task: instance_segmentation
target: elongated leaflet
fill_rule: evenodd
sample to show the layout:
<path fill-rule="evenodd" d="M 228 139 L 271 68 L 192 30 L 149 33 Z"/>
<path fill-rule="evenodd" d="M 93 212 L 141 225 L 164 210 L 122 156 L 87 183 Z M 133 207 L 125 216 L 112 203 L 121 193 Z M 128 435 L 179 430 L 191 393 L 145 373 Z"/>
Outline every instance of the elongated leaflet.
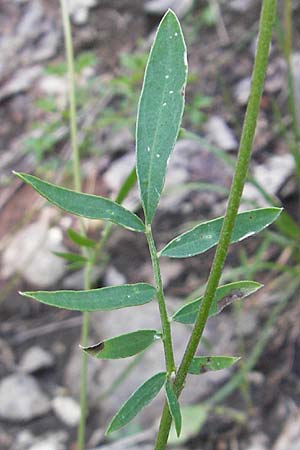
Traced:
<path fill-rule="evenodd" d="M 109 434 L 121 428 L 131 421 L 136 415 L 156 397 L 165 382 L 166 376 L 166 372 L 162 372 L 155 375 L 148 380 L 137 389 L 132 395 L 124 404 L 116 414 L 113 418 L 105 434 Z"/>
<path fill-rule="evenodd" d="M 158 339 L 160 339 L 160 332 L 156 330 L 139 330 L 137 331 L 111 338 L 92 346 L 81 348 L 87 353 L 99 359 L 116 359 L 129 357 L 139 353 L 144 350 L 152 344 Z"/>
<path fill-rule="evenodd" d="M 58 291 L 47 291 L 25 292 L 21 292 L 21 295 L 32 298 L 42 303 L 64 309 L 80 311 L 105 311 L 134 306 L 142 305 L 151 301 L 155 297 L 156 291 L 151 285 L 144 283 L 139 283 L 134 285 L 129 285 L 115 286 L 89 290 L 79 291 L 66 290 Z"/>
<path fill-rule="evenodd" d="M 143 222 L 133 213 L 109 199 L 98 196 L 76 192 L 44 181 L 34 176 L 28 174 L 13 172 L 21 179 L 31 186 L 51 203 L 72 214 L 91 219 L 97 219 L 106 220 L 122 226 L 131 230 L 142 232 L 145 228 Z"/>
<path fill-rule="evenodd" d="M 210 308 L 209 317 L 213 316 L 219 313 L 227 306 L 233 302 L 247 297 L 263 287 L 263 285 L 259 283 L 251 281 L 238 281 L 240 282 L 235 282 L 224 285 L 217 288 L 214 299 Z M 194 323 L 202 302 L 203 300 L 203 295 L 201 297 L 184 305 L 172 316 L 172 320 L 178 322 L 186 324 L 190 324 Z"/>
<path fill-rule="evenodd" d="M 182 258 L 194 256 L 203 253 L 218 244 L 224 217 L 220 217 L 199 225 L 177 237 L 167 244 L 160 253 L 161 256 L 165 256 L 177 258 Z M 238 242 L 261 231 L 275 221 L 283 210 L 279 208 L 262 208 L 244 212 L 237 215 L 231 239 L 231 243 Z"/>
<path fill-rule="evenodd" d="M 147 224 L 151 223 L 163 188 L 168 159 L 173 149 L 178 133 L 182 117 L 184 105 L 184 94 L 187 75 L 187 65 L 186 48 L 180 25 L 175 14 L 169 10 L 163 18 L 158 29 L 150 54 L 145 74 L 144 82 L 138 110 L 136 139 L 137 143 L 137 173 L 143 206 Z"/>

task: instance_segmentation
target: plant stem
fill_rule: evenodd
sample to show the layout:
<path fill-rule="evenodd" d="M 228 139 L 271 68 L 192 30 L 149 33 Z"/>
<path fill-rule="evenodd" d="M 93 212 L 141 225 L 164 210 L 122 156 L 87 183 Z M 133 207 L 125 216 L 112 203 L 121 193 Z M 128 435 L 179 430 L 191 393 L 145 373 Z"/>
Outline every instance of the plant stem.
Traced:
<path fill-rule="evenodd" d="M 165 355 L 166 368 L 169 376 L 170 375 L 175 372 L 175 365 L 173 351 L 171 332 L 171 329 L 165 302 L 164 294 L 159 262 L 157 253 L 150 225 L 146 225 L 146 232 L 145 232 L 148 244 L 151 257 L 156 287 L 158 304 L 160 313 L 162 327 L 164 351 Z"/>
<path fill-rule="evenodd" d="M 81 415 L 79 424 L 78 428 L 77 443 L 77 450 L 83 450 L 85 445 L 85 430 L 86 426 L 87 406 L 87 360 L 88 356 L 86 352 L 82 352 L 81 372 L 80 383 L 80 405 Z M 88 346 L 89 329 L 90 319 L 90 312 L 84 312 L 83 315 L 82 331 L 81 336 L 81 346 Z M 90 282 L 90 273 L 92 266 L 90 262 L 88 262 L 85 267 L 84 276 L 84 289 L 87 290 L 91 289 Z"/>
<path fill-rule="evenodd" d="M 263 86 L 267 65 L 273 25 L 276 12 L 277 0 L 263 0 L 261 14 L 258 42 L 252 78 L 251 90 L 243 127 L 236 167 L 229 196 L 227 208 L 221 232 L 220 239 L 216 251 L 208 280 L 203 300 L 189 341 L 184 355 L 176 376 L 175 383 L 175 387 L 178 397 L 182 391 L 190 364 L 200 342 L 208 316 L 211 304 L 218 286 L 229 247 L 232 233 L 242 194 L 247 174 L 255 132 Z M 155 447 L 155 450 L 165 450 L 167 444 L 171 422 L 170 414 L 166 409 L 165 405 Z"/>
<path fill-rule="evenodd" d="M 80 158 L 78 142 L 77 123 L 76 98 L 75 87 L 74 56 L 71 29 L 69 14 L 66 0 L 60 0 L 64 33 L 68 74 L 69 96 L 69 111 L 72 153 L 73 161 L 73 177 L 75 190 L 81 192 L 81 187 Z M 82 351 L 82 356 L 80 386 L 80 405 L 81 415 L 78 428 L 77 445 L 77 450 L 84 450 L 85 442 L 85 435 L 87 408 L 87 354 Z M 81 346 L 87 346 L 89 333 L 89 313 L 86 311 L 83 315 L 81 338 Z M 90 289 L 90 276 L 91 264 L 89 260 L 85 266 L 84 275 L 84 289 Z M 82 222 L 80 222 L 83 233 L 84 227 Z"/>
<path fill-rule="evenodd" d="M 60 0 L 62 15 L 66 51 L 66 55 L 68 71 L 69 99 L 70 128 L 71 134 L 71 141 L 73 161 L 73 170 L 74 186 L 77 191 L 81 192 L 80 162 L 80 158 L 77 135 L 77 119 L 76 106 L 75 83 L 74 60 L 74 56 L 70 21 L 68 9 L 66 0 Z"/>

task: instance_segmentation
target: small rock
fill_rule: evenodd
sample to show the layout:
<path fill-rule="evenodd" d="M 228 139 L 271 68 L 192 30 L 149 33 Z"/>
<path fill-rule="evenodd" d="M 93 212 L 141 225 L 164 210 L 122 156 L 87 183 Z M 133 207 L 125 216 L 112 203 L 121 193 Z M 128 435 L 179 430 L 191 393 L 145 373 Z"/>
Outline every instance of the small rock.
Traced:
<path fill-rule="evenodd" d="M 47 220 L 42 219 L 24 228 L 16 234 L 5 250 L 2 256 L 2 269 L 1 274 L 4 278 L 8 278 L 16 272 L 20 272 L 26 281 L 31 284 L 44 288 L 53 285 L 62 277 L 66 270 L 66 265 L 64 260 L 53 254 L 54 251 L 65 251 L 62 241 L 63 237 L 60 228 L 54 227 L 49 229 Z"/>
<path fill-rule="evenodd" d="M 256 434 L 251 440 L 251 441 L 248 448 L 247 446 L 247 450 L 267 450 L 269 449 L 268 440 L 267 436 L 263 434 Z"/>
<path fill-rule="evenodd" d="M 31 431 L 27 430 L 23 430 L 19 433 L 18 433 L 14 440 L 13 449 L 16 450 L 22 450 L 27 449 L 34 444 L 35 440 L 35 438 Z"/>
<path fill-rule="evenodd" d="M 37 47 L 33 53 L 32 57 L 32 61 L 35 62 L 42 62 L 54 57 L 56 54 L 59 46 L 60 40 L 60 33 L 58 32 L 52 32 L 50 29 L 49 32 L 45 34 L 41 40 L 39 42 Z"/>
<path fill-rule="evenodd" d="M 115 268 L 115 267 L 111 265 L 107 267 L 107 268 L 104 275 L 104 282 L 106 286 L 122 285 L 126 283 L 126 277 Z"/>
<path fill-rule="evenodd" d="M 63 450 L 67 449 L 65 444 L 68 438 L 68 434 L 67 433 L 63 431 L 58 431 L 60 432 L 48 433 L 44 436 L 35 439 L 36 442 L 27 450 Z M 24 447 L 21 449 L 20 450 L 24 450 Z"/>
<path fill-rule="evenodd" d="M 232 10 L 237 12 L 244 13 L 248 11 L 253 4 L 253 0 L 230 0 L 228 3 L 228 7 Z"/>
<path fill-rule="evenodd" d="M 286 154 L 284 155 L 276 155 L 271 157 L 263 164 L 256 166 L 253 171 L 253 176 L 264 188 L 270 195 L 276 195 L 289 177 L 294 173 L 294 160 L 291 154 Z M 250 183 L 246 183 L 243 194 L 243 199 L 246 203 L 255 201 L 257 205 L 263 207 L 269 204 L 258 190 Z"/>
<path fill-rule="evenodd" d="M 14 374 L 3 379 L 0 384 L 0 415 L 3 419 L 16 422 L 23 421 L 28 421 L 34 418 L 42 416 L 48 413 L 50 409 L 50 401 L 41 390 L 36 380 L 32 377 L 28 375 L 18 374 Z"/>
<path fill-rule="evenodd" d="M 182 17 L 192 8 L 193 4 L 193 0 L 147 0 L 144 8 L 147 13 L 155 15 L 162 15 L 170 8 L 175 12 L 178 17 Z"/>
<path fill-rule="evenodd" d="M 293 415 L 289 418 L 284 426 L 278 439 L 276 441 L 273 450 L 299 450 L 300 434 L 300 415 L 299 411 Z"/>
<path fill-rule="evenodd" d="M 89 14 L 89 10 L 93 7 L 97 5 L 98 1 L 99 0 L 68 0 L 68 4 L 69 12 L 71 16 L 73 22 L 77 25 L 84 25 L 88 20 Z"/>
<path fill-rule="evenodd" d="M 232 131 L 221 116 L 212 116 L 208 121 L 205 126 L 207 134 L 207 138 L 222 149 L 226 151 L 237 149 L 238 143 Z"/>
<path fill-rule="evenodd" d="M 13 78 L 2 87 L 0 93 L 0 102 L 14 95 L 25 92 L 30 88 L 35 80 L 40 76 L 42 72 L 42 68 L 39 66 L 35 66 L 28 68 L 23 68 L 14 75 Z"/>
<path fill-rule="evenodd" d="M 25 42 L 29 40 L 36 39 L 41 33 L 41 26 L 43 21 L 44 13 L 42 5 L 40 0 L 33 0 L 30 4 L 20 22 L 18 26 L 18 36 L 23 38 Z"/>
<path fill-rule="evenodd" d="M 60 396 L 53 399 L 52 404 L 53 409 L 57 417 L 68 426 L 72 427 L 76 426 L 79 422 L 80 418 L 80 407 L 78 403 L 71 397 L 66 397 Z"/>
<path fill-rule="evenodd" d="M 235 86 L 234 93 L 235 100 L 242 106 L 245 106 L 247 103 L 249 98 L 251 85 L 251 77 L 248 77 L 243 79 Z"/>
<path fill-rule="evenodd" d="M 296 116 L 298 124 L 299 127 L 300 125 L 300 53 L 295 53 L 291 55 L 291 70 L 293 85 L 293 93 L 295 97 L 294 101 L 296 112 Z"/>
<path fill-rule="evenodd" d="M 135 154 L 132 152 L 128 153 L 114 161 L 112 163 L 109 168 L 105 173 L 103 177 L 104 181 L 109 189 L 110 189 L 113 196 L 117 194 L 122 184 L 133 168 L 135 163 Z M 124 201 L 122 205 L 131 210 L 135 210 L 140 203 L 138 191 L 137 186 L 135 186 Z"/>
<path fill-rule="evenodd" d="M 45 369 L 52 367 L 54 363 L 54 359 L 52 355 L 48 352 L 42 348 L 38 346 L 34 346 L 27 350 L 22 357 L 19 366 L 21 371 L 28 374 L 36 372 L 40 370 Z"/>
<path fill-rule="evenodd" d="M 72 396 L 79 400 L 80 386 L 79 382 L 81 374 L 82 352 L 78 345 L 74 344 L 74 348 L 68 361 L 67 362 L 64 373 L 64 384 L 68 389 Z M 97 378 L 99 371 L 102 367 L 102 361 L 89 357 L 87 361 L 88 362 L 87 375 L 87 390 L 88 396 L 89 406 L 97 406 L 99 402 L 97 399 L 100 393 L 101 387 L 97 382 Z M 100 321 L 100 328 L 102 328 L 102 325 Z"/>
<path fill-rule="evenodd" d="M 181 262 L 180 261 L 176 261 L 165 258 L 161 261 L 160 265 L 162 273 L 162 277 L 164 284 L 165 287 L 167 287 L 182 274 L 183 270 L 183 266 Z"/>
<path fill-rule="evenodd" d="M 103 177 L 104 181 L 109 189 L 111 190 L 113 194 L 116 194 L 120 188 L 122 184 L 134 166 L 135 162 L 135 157 L 134 153 L 128 153 L 123 156 L 117 159 L 111 164 L 109 168 L 105 173 Z"/>
<path fill-rule="evenodd" d="M 70 275 L 65 276 L 62 282 L 62 287 L 65 289 L 75 289 L 81 290 L 79 289 L 84 289 L 84 270 L 78 270 L 78 271 L 68 274 Z M 90 279 L 91 285 L 94 285 L 101 276 L 102 274 L 102 269 L 98 266 L 94 266 L 96 267 L 93 267 L 90 273 Z"/>
<path fill-rule="evenodd" d="M 133 148 L 134 148 L 134 139 L 132 134 L 129 129 L 128 127 L 124 128 L 118 132 L 113 132 L 105 144 L 105 146 L 111 155 L 111 153 L 114 153 L 120 151 L 127 151 Z M 133 160 L 132 155 L 131 158 L 127 161 L 130 161 L 130 166 L 133 167 L 134 162 L 132 163 Z"/>
<path fill-rule="evenodd" d="M 266 77 L 264 91 L 270 94 L 274 94 L 280 92 L 284 88 L 286 88 L 287 70 L 287 65 L 283 57 L 279 57 L 272 60 L 268 67 Z"/>
<path fill-rule="evenodd" d="M 68 92 L 68 88 L 67 79 L 65 78 L 54 75 L 47 75 L 42 78 L 39 83 L 38 86 L 40 90 L 43 94 L 55 97 L 57 102 L 57 106 L 61 109 L 64 110 L 67 104 Z"/>

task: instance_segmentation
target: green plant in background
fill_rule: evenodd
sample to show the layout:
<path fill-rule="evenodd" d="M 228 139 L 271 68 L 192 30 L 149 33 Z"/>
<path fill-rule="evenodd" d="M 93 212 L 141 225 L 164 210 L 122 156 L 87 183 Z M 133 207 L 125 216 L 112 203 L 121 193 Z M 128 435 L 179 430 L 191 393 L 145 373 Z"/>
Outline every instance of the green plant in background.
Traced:
<path fill-rule="evenodd" d="M 156 341 L 160 341 L 164 347 L 165 371 L 154 375 L 138 388 L 116 414 L 108 427 L 107 433 L 114 432 L 125 425 L 164 388 L 166 400 L 154 450 L 165 450 L 172 420 L 178 436 L 181 431 L 181 412 L 179 398 L 188 374 L 199 375 L 205 371 L 222 369 L 235 363 L 239 358 L 227 356 L 195 356 L 207 319 L 235 300 L 244 298 L 262 287 L 259 283 L 247 280 L 218 286 L 230 243 L 238 242 L 260 231 L 272 223 L 280 214 L 281 210 L 276 207 L 257 209 L 238 214 L 238 209 L 247 173 L 267 63 L 273 23 L 276 11 L 276 0 L 263 0 L 258 45 L 253 74 L 251 93 L 244 124 L 239 153 L 225 216 L 198 225 L 189 231 L 176 237 L 158 253 L 152 233 L 152 224 L 163 188 L 168 161 L 177 137 L 182 117 L 187 70 L 186 49 L 180 25 L 174 13 L 169 10 L 161 21 L 148 61 L 138 110 L 137 129 L 137 176 L 145 220 L 118 204 L 135 180 L 135 171 L 131 174 L 116 201 L 97 196 L 81 193 L 79 158 L 76 146 L 76 138 L 74 90 L 71 85 L 71 126 L 75 159 L 74 183 L 76 191 L 51 184 L 31 175 L 21 173 L 17 175 L 51 203 L 61 209 L 77 216 L 107 221 L 133 231 L 145 234 L 153 267 L 154 286 L 143 282 L 129 285 L 90 289 L 89 282 L 89 272 L 95 261 L 95 254 L 101 249 L 104 239 L 111 230 L 109 223 L 99 243 L 95 244 L 82 233 L 70 232 L 74 242 L 83 248 L 83 256 L 86 260 L 86 282 L 84 291 L 47 291 L 27 292 L 22 294 L 51 306 L 85 312 L 82 344 L 84 356 L 88 354 L 100 359 L 114 359 L 130 357 L 144 351 Z M 181 308 L 171 318 L 167 310 L 160 270 L 161 257 L 185 258 L 200 254 L 217 245 L 217 247 L 204 295 Z M 97 310 L 104 311 L 146 304 L 156 298 L 162 323 L 158 329 L 140 330 L 107 339 L 91 347 L 87 346 L 88 322 L 88 312 Z M 179 368 L 175 363 L 171 331 L 172 321 L 193 324 L 191 336 Z M 82 386 L 83 399 L 86 389 L 86 361 L 84 358 Z M 81 431 L 77 450 L 84 449 L 84 431 Z M 85 419 L 85 399 L 81 416 Z"/>

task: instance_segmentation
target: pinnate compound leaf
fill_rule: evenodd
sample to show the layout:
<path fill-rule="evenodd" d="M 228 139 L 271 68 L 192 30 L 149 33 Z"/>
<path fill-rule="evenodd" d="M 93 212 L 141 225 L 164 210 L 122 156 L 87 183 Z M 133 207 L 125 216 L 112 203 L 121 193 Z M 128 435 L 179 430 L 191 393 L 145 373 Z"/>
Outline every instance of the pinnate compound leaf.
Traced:
<path fill-rule="evenodd" d="M 184 92 L 187 75 L 187 65 L 186 48 L 180 25 L 175 14 L 170 9 L 163 18 L 158 29 L 150 54 L 146 69 L 143 87 L 139 104 L 137 123 L 137 173 L 143 206 L 147 223 L 151 223 L 163 188 L 166 171 L 167 163 L 176 141 L 182 117 L 184 105 Z"/>
<path fill-rule="evenodd" d="M 148 284 L 144 283 L 136 283 L 138 284 L 107 287 L 98 289 L 80 291 L 65 290 L 59 291 L 45 291 L 27 292 L 21 293 L 21 295 L 32 298 L 42 303 L 64 309 L 80 311 L 105 311 L 146 304 L 152 300 L 155 296 L 156 292 L 155 288 Z"/>
<path fill-rule="evenodd" d="M 190 365 L 188 372 L 190 374 L 197 375 L 205 373 L 209 371 L 215 371 L 220 370 L 231 367 L 233 365 L 240 359 L 239 357 L 221 356 L 201 356 L 199 357 L 194 357 Z"/>
<path fill-rule="evenodd" d="M 76 192 L 44 181 L 34 176 L 27 174 L 14 172 L 17 176 L 30 185 L 41 195 L 54 205 L 72 214 L 91 219 L 107 220 L 131 230 L 140 232 L 144 231 L 145 227 L 142 221 L 133 213 L 111 200 L 98 196 Z"/>
<path fill-rule="evenodd" d="M 224 285 L 217 288 L 209 313 L 209 317 L 213 316 L 219 313 L 228 305 L 237 300 L 240 300 L 247 297 L 263 287 L 263 285 L 259 283 L 251 281 L 238 281 L 240 282 L 235 282 Z M 203 300 L 203 295 L 201 297 L 184 305 L 173 315 L 172 320 L 178 322 L 185 324 L 192 324 L 195 322 L 201 303 Z"/>
<path fill-rule="evenodd" d="M 111 338 L 92 346 L 81 348 L 90 355 L 100 359 L 115 359 L 126 358 L 137 354 L 143 351 L 161 337 L 160 332 L 156 330 L 139 330 L 137 331 Z"/>
<path fill-rule="evenodd" d="M 179 402 L 175 393 L 172 385 L 170 381 L 171 380 L 167 380 L 165 384 L 165 389 L 167 402 L 168 404 L 170 413 L 174 422 L 175 427 L 177 435 L 179 438 L 181 432 L 182 420 Z"/>
<path fill-rule="evenodd" d="M 161 389 L 165 382 L 166 376 L 166 372 L 160 372 L 155 375 L 149 379 L 136 390 L 131 396 L 123 405 L 113 418 L 106 432 L 107 435 L 121 428 L 127 424 L 146 406 L 155 398 Z"/>
<path fill-rule="evenodd" d="M 182 258 L 194 256 L 203 253 L 218 244 L 224 217 L 221 217 L 198 225 L 191 230 L 184 233 L 169 242 L 160 253 L 160 255 L 176 258 Z M 275 221 L 281 213 L 282 208 L 261 208 L 240 213 L 237 215 L 231 239 L 231 243 L 238 242 L 261 231 Z"/>
<path fill-rule="evenodd" d="M 68 236 L 72 242 L 82 247 L 87 247 L 91 248 L 95 246 L 96 244 L 96 242 L 94 240 L 90 239 L 83 235 L 77 232 L 71 228 L 70 227 L 67 231 Z"/>

